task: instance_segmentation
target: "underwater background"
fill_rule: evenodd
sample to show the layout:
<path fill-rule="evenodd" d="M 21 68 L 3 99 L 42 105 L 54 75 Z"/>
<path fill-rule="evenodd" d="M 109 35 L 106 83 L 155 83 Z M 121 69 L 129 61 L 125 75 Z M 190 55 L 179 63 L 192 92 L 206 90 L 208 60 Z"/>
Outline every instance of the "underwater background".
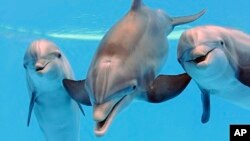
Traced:
<path fill-rule="evenodd" d="M 46 141 L 38 125 L 35 115 L 32 115 L 30 127 L 26 127 L 26 122 L 28 113 L 29 99 L 26 84 L 25 74 L 23 66 L 23 57 L 26 49 L 33 40 L 44 38 L 50 40 L 58 45 L 65 54 L 70 62 L 75 74 L 76 79 L 85 79 L 87 71 L 100 40 L 107 30 L 127 13 L 131 5 L 131 0 L 33 0 L 0 0 L 0 141 Z M 206 124 L 202 124 L 200 120 L 202 111 L 200 91 L 194 82 L 192 81 L 182 94 L 172 100 L 159 104 L 154 104 L 138 101 L 132 103 L 115 118 L 105 136 L 99 138 L 94 136 L 94 123 L 92 119 L 92 108 L 83 106 L 86 116 L 81 116 L 81 141 L 191 141 L 229 141 L 229 124 L 250 124 L 250 111 L 241 108 L 233 105 L 215 96 L 211 96 L 211 116 L 210 121 Z M 176 59 L 176 55 L 178 39 L 182 32 L 195 26 L 211 24 L 234 28 L 250 33 L 250 12 L 248 0 L 240 0 L 236 1 L 226 0 L 162 0 L 144 0 L 145 4 L 154 9 L 162 9 L 172 16 L 181 16 L 193 14 L 205 8 L 207 11 L 201 18 L 194 22 L 178 27 L 168 36 L 169 40 L 169 55 L 167 60 L 160 73 L 165 74 L 176 74 L 184 72 Z"/>

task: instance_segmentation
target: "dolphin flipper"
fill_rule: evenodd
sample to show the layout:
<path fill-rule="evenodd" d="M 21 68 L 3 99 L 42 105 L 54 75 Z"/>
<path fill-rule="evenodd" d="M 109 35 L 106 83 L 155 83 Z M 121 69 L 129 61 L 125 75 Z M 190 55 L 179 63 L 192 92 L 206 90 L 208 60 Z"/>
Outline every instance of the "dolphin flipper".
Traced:
<path fill-rule="evenodd" d="M 238 70 L 238 77 L 237 77 L 240 82 L 249 87 L 250 87 L 250 67 L 239 67 Z"/>
<path fill-rule="evenodd" d="M 32 113 L 35 101 L 35 92 L 32 92 L 30 103 L 29 108 L 29 110 L 27 122 L 27 126 L 29 126 Z"/>
<path fill-rule="evenodd" d="M 85 117 L 85 113 L 80 104 L 81 103 L 77 103 L 77 105 L 78 105 L 80 110 Z"/>
<path fill-rule="evenodd" d="M 210 115 L 210 97 L 209 93 L 205 90 L 202 90 L 201 96 L 203 109 L 203 113 L 201 118 L 201 122 L 203 123 L 207 123 L 209 121 Z"/>
<path fill-rule="evenodd" d="M 63 82 L 63 84 L 66 90 L 73 99 L 79 103 L 83 104 L 84 105 L 91 106 L 91 103 L 87 93 L 85 89 L 85 80 L 76 81 L 68 79 L 64 79 Z"/>
<path fill-rule="evenodd" d="M 153 82 L 148 91 L 147 99 L 149 102 L 156 103 L 164 102 L 165 101 L 173 98 L 181 93 L 189 83 L 191 79 L 191 77 L 185 73 L 184 74 L 176 75 L 159 75 Z"/>

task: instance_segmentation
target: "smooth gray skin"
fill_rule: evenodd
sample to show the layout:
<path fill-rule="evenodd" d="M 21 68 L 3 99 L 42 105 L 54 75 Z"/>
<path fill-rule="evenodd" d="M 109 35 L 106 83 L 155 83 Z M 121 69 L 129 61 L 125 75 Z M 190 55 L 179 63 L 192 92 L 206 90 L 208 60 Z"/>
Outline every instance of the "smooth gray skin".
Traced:
<path fill-rule="evenodd" d="M 51 42 L 47 40 L 38 40 L 31 43 L 25 54 L 24 59 L 24 67 L 26 72 L 26 76 L 29 94 L 31 98 L 29 110 L 28 121 L 27 125 L 29 125 L 30 120 L 33 107 L 38 122 L 41 129 L 44 134 L 47 141 L 79 141 L 80 129 L 80 111 L 78 105 L 75 101 L 70 98 L 62 84 L 62 80 L 66 78 L 69 79 L 74 79 L 72 70 L 67 60 L 63 54 L 56 45 Z"/>
<path fill-rule="evenodd" d="M 75 100 L 84 104 L 89 101 L 85 99 L 88 95 L 94 108 L 93 111 L 93 116 L 96 123 L 95 133 L 98 137 L 104 135 L 116 114 L 129 104 L 134 98 L 156 103 L 162 102 L 177 96 L 186 86 L 190 82 L 190 77 L 185 74 L 174 76 L 161 75 L 155 78 L 162 66 L 166 60 L 168 52 L 168 48 L 166 36 L 171 32 L 176 25 L 182 24 L 194 21 L 204 14 L 204 10 L 197 14 L 192 16 L 173 18 L 170 17 L 161 10 L 152 10 L 146 6 L 139 0 L 134 0 L 130 10 L 118 23 L 113 26 L 103 38 L 93 59 L 85 81 L 80 81 L 64 80 L 64 86 Z M 77 93 L 76 88 L 81 91 Z"/>
<path fill-rule="evenodd" d="M 215 95 L 221 97 L 229 102 L 244 108 L 250 109 L 250 68 L 250 36 L 240 31 L 232 29 L 215 26 L 201 26 L 186 31 L 183 33 L 179 41 L 178 50 L 178 59 L 182 66 L 185 70 L 195 81 L 198 85 L 202 92 L 203 109 L 202 122 L 205 123 L 209 120 L 210 112 L 210 102 L 209 95 Z"/>

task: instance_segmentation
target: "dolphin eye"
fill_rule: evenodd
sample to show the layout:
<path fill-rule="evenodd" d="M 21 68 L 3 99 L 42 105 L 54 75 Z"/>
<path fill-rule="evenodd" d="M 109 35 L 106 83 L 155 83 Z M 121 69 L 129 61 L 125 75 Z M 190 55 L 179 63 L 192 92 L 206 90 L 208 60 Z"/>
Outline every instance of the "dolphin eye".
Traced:
<path fill-rule="evenodd" d="M 224 43 L 223 40 L 222 42 L 221 40 L 220 43 L 223 47 Z"/>
<path fill-rule="evenodd" d="M 62 56 L 61 53 L 57 52 L 59 53 L 56 53 L 57 58 L 59 58 L 59 60 Z"/>
<path fill-rule="evenodd" d="M 134 91 L 136 89 L 136 85 L 133 85 L 132 88 Z"/>

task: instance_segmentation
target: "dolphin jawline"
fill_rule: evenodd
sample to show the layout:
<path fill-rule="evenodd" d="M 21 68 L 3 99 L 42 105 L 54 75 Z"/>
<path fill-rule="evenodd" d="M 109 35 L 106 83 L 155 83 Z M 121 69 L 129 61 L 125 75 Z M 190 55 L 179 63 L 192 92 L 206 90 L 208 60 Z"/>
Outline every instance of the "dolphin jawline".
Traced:
<path fill-rule="evenodd" d="M 193 63 L 198 64 L 206 60 L 207 56 L 215 49 L 213 49 L 209 51 L 204 55 L 199 55 L 201 56 L 197 57 L 194 59 L 186 61 L 187 62 L 195 62 Z"/>
<path fill-rule="evenodd" d="M 113 119 L 121 107 L 124 103 L 123 102 L 128 95 L 127 95 L 123 97 L 113 106 L 113 107 L 111 111 L 110 111 L 108 115 L 104 120 L 100 122 L 96 122 L 95 133 L 98 136 L 103 136 L 109 127 Z"/>
<path fill-rule="evenodd" d="M 40 71 L 44 70 L 45 67 L 51 63 L 49 62 L 47 62 L 44 66 L 40 67 L 36 67 L 36 69 L 34 69 L 38 72 L 42 72 Z"/>

